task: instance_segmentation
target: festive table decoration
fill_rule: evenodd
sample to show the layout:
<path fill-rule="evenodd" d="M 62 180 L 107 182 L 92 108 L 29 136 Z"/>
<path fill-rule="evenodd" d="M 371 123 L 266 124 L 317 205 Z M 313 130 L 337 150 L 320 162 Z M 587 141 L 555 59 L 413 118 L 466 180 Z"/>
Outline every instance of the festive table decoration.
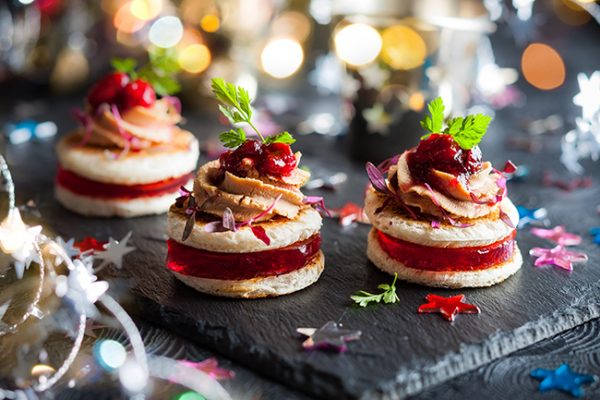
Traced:
<path fill-rule="evenodd" d="M 297 332 L 308 337 L 302 344 L 303 348 L 307 350 L 319 349 L 330 350 L 337 352 L 345 352 L 347 348 L 346 342 L 355 341 L 361 337 L 362 331 L 343 329 L 341 324 L 332 321 L 328 321 L 321 328 L 297 328 Z"/>
<path fill-rule="evenodd" d="M 391 284 L 381 284 L 376 287 L 383 290 L 380 294 L 374 294 L 361 290 L 352 295 L 351 299 L 361 307 L 365 307 L 371 303 L 375 302 L 379 303 L 383 300 L 387 304 L 395 303 L 399 301 L 398 294 L 397 296 L 395 284 L 397 280 L 398 274 L 396 273 L 393 280 Z"/>
<path fill-rule="evenodd" d="M 460 313 L 475 314 L 480 313 L 480 309 L 475 305 L 469 304 L 463 302 L 465 296 L 461 294 L 456 296 L 448 297 L 448 298 L 432 294 L 428 294 L 426 297 L 427 303 L 421 305 L 418 309 L 418 313 L 432 313 L 439 312 L 446 319 L 452 323 L 455 319 L 456 315 Z"/>
<path fill-rule="evenodd" d="M 119 241 L 114 240 L 113 237 L 109 238 L 109 242 L 103 246 L 105 249 L 94 254 L 96 258 L 102 261 L 97 270 L 98 270 L 112 264 L 118 269 L 122 269 L 123 256 L 135 250 L 135 248 L 127 245 L 128 242 L 133 232 L 129 232 Z"/>
<path fill-rule="evenodd" d="M 363 208 L 358 205 L 350 202 L 345 204 L 342 208 L 333 210 L 333 215 L 338 217 L 340 225 L 344 227 L 351 226 L 354 222 L 365 223 L 369 223 L 368 217 L 366 215 Z"/>
<path fill-rule="evenodd" d="M 568 271 L 573 271 L 573 262 L 585 262 L 588 258 L 585 253 L 571 251 L 566 249 L 563 245 L 558 245 L 551 249 L 536 247 L 530 250 L 529 254 L 537 258 L 534 264 L 536 266 L 554 265 Z"/>
<path fill-rule="evenodd" d="M 235 373 L 233 371 L 229 370 L 219 367 L 217 359 L 212 357 L 199 362 L 184 360 L 178 360 L 179 364 L 192 368 L 196 369 L 205 373 L 214 379 L 219 380 L 233 379 L 235 377 Z"/>
<path fill-rule="evenodd" d="M 600 245 L 600 227 L 594 227 L 596 228 L 591 228 L 589 232 L 593 236 L 593 240 L 596 244 Z"/>
<path fill-rule="evenodd" d="M 546 226 L 549 222 L 547 218 L 548 214 L 546 208 L 528 208 L 518 204 L 517 209 L 519 213 L 519 222 L 517 226 L 520 230 L 521 229 L 531 224 Z"/>
<path fill-rule="evenodd" d="M 30 227 L 23 222 L 15 205 L 14 184 L 4 158 L 0 156 L 0 171 L 5 189 L 8 193 L 8 211 L 6 219 L 0 224 L 0 250 L 3 285 L 2 295 L 9 300 L 0 303 L 0 320 L 7 319 L 10 323 L 0 321 L 0 346 L 7 351 L 22 341 L 12 369 L 14 376 L 4 376 L 0 388 L 0 398 L 19 399 L 23 398 L 54 397 L 51 389 L 64 379 L 69 379 L 69 387 L 85 384 L 82 380 L 90 376 L 93 370 L 87 367 L 76 372 L 71 371 L 76 363 L 86 335 L 94 337 L 94 321 L 114 320 L 124 331 L 131 350 L 127 351 L 123 345 L 113 340 L 99 340 L 94 347 L 95 362 L 120 383 L 125 393 L 133 397 L 139 394 L 149 394 L 153 385 L 151 379 L 169 379 L 209 398 L 226 400 L 231 398 L 226 391 L 207 374 L 200 369 L 177 364 L 175 360 L 147 355 L 139 330 L 127 313 L 108 292 L 109 284 L 96 278 L 97 271 L 109 262 L 121 267 L 123 255 L 134 249 L 127 246 L 131 232 L 118 242 L 113 239 L 97 253 L 99 241 L 89 239 L 77 244 L 72 238 L 66 242 L 62 239 L 53 240 L 43 234 L 41 226 Z M 56 361 L 49 360 L 45 349 L 46 341 L 53 335 L 68 342 L 66 353 Z M 100 256 L 102 263 L 94 269 L 95 256 Z M 214 364 L 208 362 L 202 366 L 214 372 Z M 20 307 L 9 307 L 13 301 Z M 9 275 L 14 272 L 15 280 Z"/>
<path fill-rule="evenodd" d="M 99 251 L 105 251 L 104 245 L 108 242 L 100 241 L 93 237 L 87 236 L 80 241 L 74 243 L 74 247 L 78 249 L 81 254 L 88 254 L 95 253 Z"/>
<path fill-rule="evenodd" d="M 581 244 L 582 240 L 581 236 L 571 233 L 567 232 L 564 226 L 560 225 L 550 229 L 536 228 L 532 228 L 530 232 L 534 235 L 541 238 L 547 239 L 559 245 L 564 246 L 575 246 Z"/>
<path fill-rule="evenodd" d="M 531 377 L 541 381 L 538 388 L 541 393 L 552 390 L 558 390 L 569 394 L 574 397 L 583 397 L 585 393 L 581 385 L 592 383 L 598 380 L 596 376 L 588 374 L 582 374 L 574 372 L 568 364 L 562 364 L 556 370 L 543 369 L 539 368 L 531 371 Z"/>
<path fill-rule="evenodd" d="M 595 71 L 589 77 L 582 73 L 577 75 L 580 92 L 573 99 L 574 104 L 580 106 L 582 110 L 581 117 L 576 118 L 576 128 L 568 132 L 563 138 L 561 142 L 561 155 L 560 159 L 567 169 L 574 173 L 581 174 L 585 171 L 579 160 L 589 158 L 596 161 L 600 158 L 600 71 Z"/>
<path fill-rule="evenodd" d="M 593 180 L 589 177 L 575 178 L 567 180 L 554 177 L 551 172 L 545 171 L 543 175 L 542 182 L 544 186 L 549 187 L 555 187 L 568 192 L 573 191 L 577 189 L 588 188 L 593 185 Z"/>

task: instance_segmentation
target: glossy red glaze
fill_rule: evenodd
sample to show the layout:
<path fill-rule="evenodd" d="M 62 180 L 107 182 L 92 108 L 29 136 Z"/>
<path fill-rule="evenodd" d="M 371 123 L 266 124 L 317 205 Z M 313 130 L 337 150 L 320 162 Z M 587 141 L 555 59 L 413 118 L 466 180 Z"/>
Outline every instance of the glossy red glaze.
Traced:
<path fill-rule="evenodd" d="M 171 239 L 167 241 L 168 246 L 167 267 L 176 272 L 186 275 L 203 278 L 227 280 L 241 280 L 285 274 L 299 269 L 306 265 L 320 250 L 321 236 L 317 234 L 307 239 L 283 248 L 258 252 L 244 253 L 229 253 L 215 252 L 193 248 L 179 243 Z"/>
<path fill-rule="evenodd" d="M 426 139 L 421 140 L 415 151 L 409 154 L 407 161 L 409 169 L 414 180 L 420 183 L 427 182 L 433 186 L 437 186 L 437 182 L 431 175 L 431 170 L 434 169 L 448 173 L 458 177 L 464 177 L 479 171 L 481 167 L 481 152 L 478 145 L 469 150 L 462 149 L 449 134 L 432 134 Z"/>
<path fill-rule="evenodd" d="M 249 139 L 236 149 L 227 151 L 221 154 L 219 158 L 220 163 L 223 169 L 241 177 L 246 176 L 250 170 L 255 168 L 261 175 L 288 176 L 296 167 L 297 161 L 289 145 L 282 143 L 273 143 L 266 145 L 256 140 Z"/>
<path fill-rule="evenodd" d="M 127 185 L 109 184 L 91 180 L 64 169 L 59 164 L 56 180 L 57 184 L 77 194 L 98 198 L 111 199 L 129 199 L 133 198 L 158 196 L 169 193 L 177 193 L 180 186 L 187 184 L 189 180 L 193 178 L 193 173 L 187 174 L 183 176 L 158 182 L 148 184 L 132 185 Z"/>
<path fill-rule="evenodd" d="M 122 110 L 126 110 L 135 107 L 135 106 L 150 107 L 156 102 L 156 94 L 152 86 L 144 80 L 138 79 L 128 83 L 123 89 L 120 95 L 120 103 L 119 105 Z"/>
<path fill-rule="evenodd" d="M 408 267 L 413 268 L 434 271 L 465 271 L 486 269 L 507 261 L 511 259 L 514 251 L 516 231 L 499 241 L 486 246 L 455 248 L 442 248 L 418 245 L 392 237 L 378 230 L 377 237 L 381 248 L 391 257 Z"/>
<path fill-rule="evenodd" d="M 99 105 L 104 103 L 109 104 L 117 104 L 119 95 L 124 87 L 129 83 L 129 76 L 124 73 L 116 72 L 108 75 L 103 78 L 94 85 L 93 85 L 88 94 L 87 99 L 88 102 L 93 109 L 96 109 Z"/>

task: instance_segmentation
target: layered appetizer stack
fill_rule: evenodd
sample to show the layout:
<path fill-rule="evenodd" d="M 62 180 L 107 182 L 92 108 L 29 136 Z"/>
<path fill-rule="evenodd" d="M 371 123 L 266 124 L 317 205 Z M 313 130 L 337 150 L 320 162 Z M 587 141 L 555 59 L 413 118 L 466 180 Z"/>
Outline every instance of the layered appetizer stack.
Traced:
<path fill-rule="evenodd" d="M 213 79 L 212 88 L 224 115 L 234 124 L 244 123 L 258 136 L 249 139 L 241 127 L 222 133 L 219 138 L 228 149 L 220 157 L 201 166 L 193 185 L 193 191 L 183 189 L 182 195 L 170 209 L 168 215 L 168 249 L 167 266 L 178 279 L 201 292 L 228 297 L 253 298 L 283 295 L 297 291 L 316 282 L 324 268 L 324 256 L 320 249 L 321 215 L 311 206 L 322 203 L 322 199 L 306 198 L 299 189 L 309 179 L 310 173 L 298 168 L 300 152 L 293 153 L 290 146 L 295 141 L 288 131 L 265 138 L 252 123 L 252 112 L 248 91 L 219 79 Z"/>
<path fill-rule="evenodd" d="M 429 286 L 448 288 L 475 287 L 489 286 L 501 282 L 519 270 L 523 261 L 515 240 L 518 212 L 507 196 L 505 174 L 514 172 L 515 166 L 509 161 L 503 171 L 495 170 L 489 162 L 483 161 L 478 145 L 492 119 L 479 114 L 453 118 L 444 129 L 444 105 L 439 97 L 428 105 L 431 116 L 425 117 L 421 124 L 430 133 L 423 137 L 417 147 L 404 152 L 377 167 L 369 163 L 367 169 L 371 183 L 366 195 L 365 210 L 373 226 L 368 239 L 368 257 L 380 269 L 391 274 L 397 273 L 400 279 Z"/>
<path fill-rule="evenodd" d="M 169 70 L 164 68 L 166 62 L 159 57 L 138 70 L 133 60 L 119 60 L 112 62 L 118 70 L 108 75 L 94 85 L 87 96 L 84 111 L 76 113 L 81 125 L 77 130 L 64 136 L 57 145 L 59 163 L 55 186 L 55 196 L 63 206 L 82 215 L 109 217 L 131 217 L 166 212 L 178 193 L 178 189 L 192 180 L 199 154 L 198 143 L 192 134 L 176 126 L 181 120 L 179 99 L 167 95 L 178 87 L 169 76 Z"/>

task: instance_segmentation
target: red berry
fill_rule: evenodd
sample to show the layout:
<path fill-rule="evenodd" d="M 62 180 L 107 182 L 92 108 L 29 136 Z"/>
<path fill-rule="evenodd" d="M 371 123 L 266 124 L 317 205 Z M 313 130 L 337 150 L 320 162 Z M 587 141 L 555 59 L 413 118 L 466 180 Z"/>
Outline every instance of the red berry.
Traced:
<path fill-rule="evenodd" d="M 259 141 L 253 140 L 248 140 L 233 151 L 227 151 L 222 154 L 221 155 L 219 160 L 222 168 L 227 171 L 239 176 L 245 176 L 249 170 L 256 166 L 262 155 L 262 147 Z"/>
<path fill-rule="evenodd" d="M 88 94 L 87 101 L 94 110 L 102 103 L 111 104 L 117 104 L 119 94 L 124 87 L 129 83 L 129 79 L 128 74 L 117 72 L 108 75 L 93 85 Z"/>
<path fill-rule="evenodd" d="M 120 97 L 120 105 L 123 110 L 125 110 L 136 106 L 149 107 L 153 105 L 156 99 L 156 95 L 154 90 L 150 84 L 143 80 L 139 79 L 128 83 L 123 90 Z"/>
<path fill-rule="evenodd" d="M 478 171 L 481 167 L 481 150 L 476 146 L 470 150 L 464 150 L 454 140 L 451 135 L 443 134 L 434 134 L 420 142 L 415 152 L 411 154 L 409 161 L 409 165 L 412 175 L 420 181 L 428 181 L 430 170 L 434 169 L 452 174 L 456 176 L 472 174 Z"/>
<path fill-rule="evenodd" d="M 264 147 L 262 160 L 259 166 L 259 172 L 269 175 L 287 176 L 296 168 L 297 161 L 289 145 L 282 143 L 272 143 Z"/>

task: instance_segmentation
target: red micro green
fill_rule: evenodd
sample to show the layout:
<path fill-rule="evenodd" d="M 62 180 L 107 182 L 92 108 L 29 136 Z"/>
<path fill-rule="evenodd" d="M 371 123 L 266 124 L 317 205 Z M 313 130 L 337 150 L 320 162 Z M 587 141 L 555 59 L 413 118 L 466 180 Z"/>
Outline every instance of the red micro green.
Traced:
<path fill-rule="evenodd" d="M 320 196 L 305 196 L 302 203 L 313 206 L 319 211 L 325 214 L 329 217 L 331 218 L 332 214 L 329 209 L 325 206 L 324 198 Z"/>

